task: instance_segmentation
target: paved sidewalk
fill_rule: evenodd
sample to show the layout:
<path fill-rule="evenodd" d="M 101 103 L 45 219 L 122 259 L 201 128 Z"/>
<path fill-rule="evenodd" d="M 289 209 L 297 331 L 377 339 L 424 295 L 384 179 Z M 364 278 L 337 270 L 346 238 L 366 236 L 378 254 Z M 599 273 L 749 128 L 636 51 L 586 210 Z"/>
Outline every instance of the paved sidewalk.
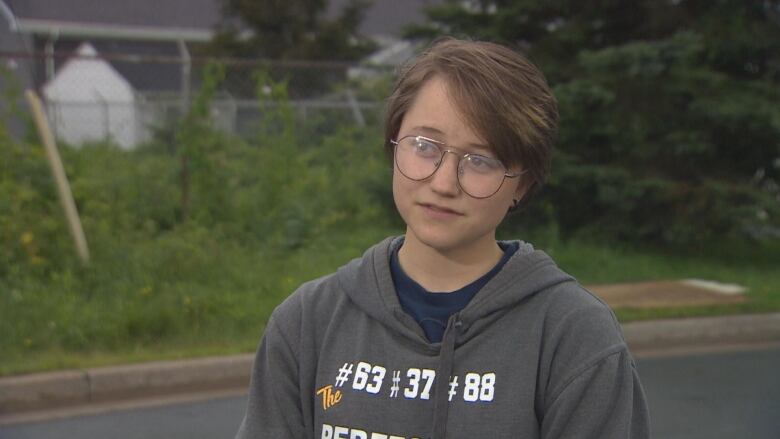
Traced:
<path fill-rule="evenodd" d="M 253 354 L 232 356 L 171 361 L 5 377 L 0 379 L 0 426 L 12 417 L 25 412 L 147 397 L 201 392 L 215 390 L 247 388 Z M 630 348 L 635 355 L 664 350 L 698 348 L 704 346 L 767 343 L 780 343 L 780 313 L 658 320 L 627 323 L 622 327 Z M 652 291 L 650 284 L 621 284 L 622 288 L 589 287 L 613 306 L 626 306 L 626 295 L 630 296 L 638 290 Z M 684 294 L 671 294 L 667 292 L 675 285 L 659 283 L 656 287 L 664 287 L 665 294 L 656 292 L 656 298 L 665 295 L 668 300 L 660 305 L 656 299 L 651 300 L 654 306 L 684 306 L 679 303 L 696 296 L 696 304 L 702 304 L 706 293 L 690 289 L 690 284 L 682 288 L 690 293 L 686 300 Z M 735 300 L 745 300 L 731 295 L 710 297 L 717 303 L 721 300 L 731 303 Z M 641 307 L 637 300 L 628 300 L 630 306 Z"/>

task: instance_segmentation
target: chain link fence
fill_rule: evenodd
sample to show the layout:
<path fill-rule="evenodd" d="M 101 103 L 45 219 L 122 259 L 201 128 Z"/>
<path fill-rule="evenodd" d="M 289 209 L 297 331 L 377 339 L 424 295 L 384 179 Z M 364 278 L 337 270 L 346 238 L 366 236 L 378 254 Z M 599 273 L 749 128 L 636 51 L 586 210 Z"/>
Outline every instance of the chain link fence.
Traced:
<path fill-rule="evenodd" d="M 381 89 L 392 73 L 392 67 L 374 67 L 338 62 L 288 62 L 208 58 L 185 60 L 177 57 L 99 54 L 89 44 L 84 44 L 67 56 L 56 54 L 52 57 L 27 56 L 34 72 L 38 72 L 33 81 L 46 105 L 49 120 L 56 137 L 72 145 L 109 139 L 124 148 L 131 148 L 152 140 L 156 134 L 171 129 L 189 110 L 200 89 L 209 79 L 209 72 L 220 71 L 217 89 L 210 103 L 210 115 L 213 126 L 226 132 L 242 136 L 251 136 L 265 116 L 279 105 L 276 93 L 279 84 L 285 84 L 288 97 L 286 104 L 291 106 L 301 123 L 329 125 L 352 123 L 359 125 L 379 122 L 384 104 L 375 97 L 385 94 Z M 22 54 L 2 53 L 0 60 L 5 65 L 16 63 Z"/>

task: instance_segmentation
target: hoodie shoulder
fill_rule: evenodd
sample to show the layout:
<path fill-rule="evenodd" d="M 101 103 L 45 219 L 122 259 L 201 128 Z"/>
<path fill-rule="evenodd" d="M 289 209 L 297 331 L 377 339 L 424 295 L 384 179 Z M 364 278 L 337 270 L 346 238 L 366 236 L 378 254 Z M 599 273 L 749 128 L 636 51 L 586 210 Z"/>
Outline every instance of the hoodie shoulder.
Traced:
<path fill-rule="evenodd" d="M 548 303 L 548 315 L 553 323 L 557 326 L 564 326 L 573 325 L 579 327 L 583 325 L 593 326 L 595 330 L 603 335 L 621 335 L 613 341 L 617 342 L 623 342 L 620 326 L 614 313 L 608 305 L 600 298 L 573 279 L 571 281 L 562 283 L 552 287 L 546 296 Z"/>
<path fill-rule="evenodd" d="M 271 317 L 280 326 L 283 331 L 292 326 L 298 326 L 304 315 L 311 313 L 315 309 L 324 312 L 323 308 L 337 301 L 339 296 L 344 294 L 342 290 L 338 288 L 337 273 L 334 272 L 316 279 L 305 282 L 292 293 L 280 304 L 274 310 Z"/>
<path fill-rule="evenodd" d="M 534 313 L 541 319 L 539 328 L 547 335 L 545 341 L 556 353 L 566 352 L 574 355 L 570 360 L 580 362 L 586 359 L 581 356 L 594 352 L 597 356 L 606 354 L 615 349 L 626 349 L 626 345 L 619 322 L 611 308 L 600 298 L 585 288 L 573 277 L 567 274 L 551 261 L 543 267 L 548 272 L 545 277 L 557 277 L 559 282 L 548 285 L 539 291 L 530 300 Z M 550 274 L 557 271 L 558 275 Z"/>
<path fill-rule="evenodd" d="M 344 306 L 348 301 L 370 312 L 380 308 L 379 285 L 386 289 L 389 276 L 389 268 L 384 268 L 381 260 L 393 243 L 397 242 L 397 238 L 388 238 L 367 250 L 361 257 L 353 259 L 334 272 L 304 283 L 299 287 L 279 305 L 274 310 L 272 316 L 283 332 L 300 330 L 305 319 L 308 327 L 312 322 L 316 325 L 325 325 L 337 309 Z M 377 275 L 377 271 L 387 274 Z"/>
<path fill-rule="evenodd" d="M 613 312 L 605 302 L 580 284 L 575 278 L 559 267 L 551 257 L 541 250 L 535 250 L 532 252 L 519 255 L 513 258 L 509 276 L 502 278 L 506 284 L 499 287 L 511 290 L 520 298 L 528 297 L 534 304 L 539 314 L 544 316 L 546 325 L 558 325 L 570 319 L 576 319 L 586 316 L 592 316 L 606 326 L 619 330 L 619 326 Z"/>

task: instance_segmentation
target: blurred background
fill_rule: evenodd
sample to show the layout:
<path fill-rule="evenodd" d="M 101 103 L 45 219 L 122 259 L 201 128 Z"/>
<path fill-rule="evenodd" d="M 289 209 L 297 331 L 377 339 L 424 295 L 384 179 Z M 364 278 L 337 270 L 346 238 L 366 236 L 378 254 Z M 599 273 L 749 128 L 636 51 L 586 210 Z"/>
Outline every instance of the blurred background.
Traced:
<path fill-rule="evenodd" d="M 561 123 L 551 181 L 531 203 L 501 226 L 501 237 L 529 240 L 585 283 L 606 283 L 698 277 L 747 286 L 747 301 L 729 305 L 617 310 L 620 320 L 780 311 L 780 24 L 780 2 L 752 0 L 527 1 L 363 0 L 154 0 L 2 0 L 0 10 L 0 375 L 254 351 L 270 311 L 303 281 L 330 272 L 385 236 L 404 232 L 392 201 L 389 162 L 382 152 L 382 115 L 397 67 L 432 40 L 444 34 L 506 43 L 528 55 L 545 73 L 560 103 Z M 29 88 L 42 97 L 48 121 L 57 142 L 91 255 L 88 263 L 78 259 L 40 138 L 22 93 Z"/>

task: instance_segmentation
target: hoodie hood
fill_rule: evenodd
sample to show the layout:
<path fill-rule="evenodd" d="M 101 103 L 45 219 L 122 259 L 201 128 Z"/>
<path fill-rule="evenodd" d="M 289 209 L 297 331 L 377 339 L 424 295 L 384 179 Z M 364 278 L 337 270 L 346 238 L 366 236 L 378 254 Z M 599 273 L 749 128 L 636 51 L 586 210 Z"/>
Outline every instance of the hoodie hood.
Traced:
<path fill-rule="evenodd" d="M 531 244 L 517 240 L 519 248 L 499 273 L 495 275 L 457 316 L 462 335 L 457 341 L 465 341 L 478 332 L 479 328 L 490 323 L 512 307 L 532 296 L 560 283 L 575 282 L 573 278 L 561 270 L 545 252 L 534 249 Z M 364 312 L 393 331 L 427 346 L 436 346 L 440 343 L 429 343 L 414 319 L 403 311 L 392 283 L 392 277 L 388 261 L 392 252 L 403 244 L 403 236 L 388 238 L 367 250 L 362 257 L 354 260 L 339 269 L 337 275 L 340 285 L 352 301 Z"/>

